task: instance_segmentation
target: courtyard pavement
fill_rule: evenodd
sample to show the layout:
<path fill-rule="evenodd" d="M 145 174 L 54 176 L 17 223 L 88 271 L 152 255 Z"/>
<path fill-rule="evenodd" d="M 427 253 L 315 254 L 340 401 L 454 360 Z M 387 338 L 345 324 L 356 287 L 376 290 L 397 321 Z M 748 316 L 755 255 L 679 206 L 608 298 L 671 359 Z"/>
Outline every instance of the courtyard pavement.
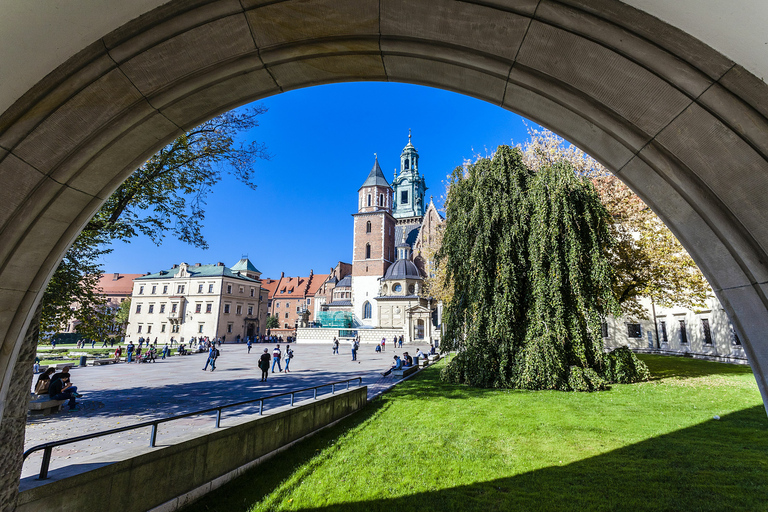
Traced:
<path fill-rule="evenodd" d="M 338 355 L 333 355 L 331 344 L 293 343 L 294 357 L 290 364 L 290 373 L 270 373 L 267 383 L 260 382 L 261 373 L 256 364 L 265 347 L 271 354 L 274 344 L 254 344 L 249 355 L 245 344 L 224 344 L 214 372 L 202 370 L 207 358 L 206 354 L 173 357 L 146 364 L 119 364 L 71 369 L 72 381 L 84 396 L 78 400 L 81 410 L 69 412 L 66 405 L 59 414 L 28 416 L 25 443 L 25 450 L 39 444 L 245 400 L 257 398 L 362 376 L 362 384 L 367 385 L 369 398 L 395 383 L 392 376 L 383 378 L 380 373 L 390 366 L 396 352 L 388 346 L 385 353 L 375 353 L 375 345 L 361 345 L 357 361 L 351 361 L 351 346 L 342 344 Z M 78 466 L 88 468 L 88 460 L 108 452 L 148 446 L 150 428 L 141 429 L 89 440 L 54 449 L 51 464 L 51 476 L 55 476 L 57 469 Z M 188 435 L 196 430 L 205 431 L 213 426 L 215 414 L 207 414 L 163 423 L 158 429 L 158 443 L 165 436 Z M 42 451 L 30 456 L 24 464 L 22 478 L 35 475 L 39 472 Z M 258 414 L 258 402 L 254 407 L 223 413 L 221 426 L 226 426 L 227 414 Z M 288 403 L 287 398 L 265 401 L 265 410 Z M 396 353 L 416 352 L 417 345 L 405 345 Z M 310 392 L 296 397 L 296 401 L 313 396 Z M 317 393 L 330 393 L 330 386 Z"/>

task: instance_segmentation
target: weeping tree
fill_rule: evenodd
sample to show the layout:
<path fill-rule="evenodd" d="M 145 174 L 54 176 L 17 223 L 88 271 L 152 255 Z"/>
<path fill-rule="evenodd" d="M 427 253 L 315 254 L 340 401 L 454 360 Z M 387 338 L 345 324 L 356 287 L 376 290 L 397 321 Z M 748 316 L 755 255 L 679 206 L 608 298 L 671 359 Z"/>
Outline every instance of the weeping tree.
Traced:
<path fill-rule="evenodd" d="M 614 380 L 612 357 L 604 354 L 600 326 L 603 316 L 620 312 L 611 288 L 612 270 L 606 253 L 611 247 L 610 217 L 590 181 L 577 175 L 567 161 L 554 162 L 534 172 L 525 165 L 520 150 L 501 145 L 493 157 L 456 169 L 451 177 L 446 205 L 446 228 L 438 259 L 453 290 L 453 298 L 445 307 L 446 332 L 442 347 L 459 352 L 442 373 L 444 380 L 478 386 L 529 389 L 586 390 L 601 389 Z M 631 354 L 629 363 L 622 351 L 621 368 L 623 382 L 645 378 L 647 374 L 643 364 Z"/>

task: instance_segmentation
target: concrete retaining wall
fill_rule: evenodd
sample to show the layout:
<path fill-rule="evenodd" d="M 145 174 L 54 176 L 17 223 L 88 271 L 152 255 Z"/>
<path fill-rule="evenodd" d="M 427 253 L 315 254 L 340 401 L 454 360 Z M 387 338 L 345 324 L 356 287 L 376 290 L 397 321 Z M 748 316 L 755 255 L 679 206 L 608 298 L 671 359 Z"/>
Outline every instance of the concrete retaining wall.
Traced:
<path fill-rule="evenodd" d="M 93 511 L 128 512 L 143 512 L 162 505 L 164 510 L 176 510 L 239 474 L 239 470 L 252 466 L 255 461 L 362 408 L 367 402 L 367 387 L 358 387 L 294 406 L 280 407 L 254 420 L 249 418 L 233 425 L 215 430 L 211 433 L 158 448 L 145 448 L 141 454 L 76 475 L 42 483 L 32 478 L 22 480 L 16 512 L 60 511 L 85 512 Z"/>

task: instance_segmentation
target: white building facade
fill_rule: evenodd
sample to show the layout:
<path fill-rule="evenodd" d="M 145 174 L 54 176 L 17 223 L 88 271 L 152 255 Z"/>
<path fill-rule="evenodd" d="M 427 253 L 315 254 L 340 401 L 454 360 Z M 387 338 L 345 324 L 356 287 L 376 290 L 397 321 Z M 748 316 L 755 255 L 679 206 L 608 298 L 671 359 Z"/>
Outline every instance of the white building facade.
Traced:
<path fill-rule="evenodd" d="M 136 343 L 140 337 L 162 344 L 170 342 L 171 338 L 178 342 L 184 342 L 194 338 L 205 337 L 227 341 L 260 335 L 264 330 L 265 318 L 260 318 L 267 309 L 259 306 L 266 301 L 259 278 L 259 273 L 245 257 L 230 269 L 222 263 L 214 265 L 190 265 L 183 263 L 167 270 L 134 279 L 131 308 L 125 339 Z"/>

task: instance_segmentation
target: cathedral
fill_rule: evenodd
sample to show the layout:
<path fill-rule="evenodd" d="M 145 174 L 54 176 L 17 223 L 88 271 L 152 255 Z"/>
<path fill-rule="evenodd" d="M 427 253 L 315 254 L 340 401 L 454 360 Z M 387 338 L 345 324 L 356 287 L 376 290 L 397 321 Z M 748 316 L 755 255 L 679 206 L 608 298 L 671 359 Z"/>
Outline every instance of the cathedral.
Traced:
<path fill-rule="evenodd" d="M 351 274 L 347 276 L 331 276 L 330 279 L 339 279 L 333 299 L 322 306 L 323 311 L 343 312 L 347 315 L 349 329 L 339 331 L 338 338 L 354 330 L 364 341 L 380 341 L 382 337 L 390 339 L 401 334 L 407 342 L 430 341 L 439 338 L 439 320 L 436 301 L 426 296 L 423 289 L 426 263 L 425 247 L 435 236 L 436 231 L 443 220 L 430 197 L 428 203 L 425 198 L 427 188 L 424 177 L 419 174 L 419 155 L 410 138 L 400 156 L 400 171 L 395 173 L 391 185 L 387 180 L 376 157 L 372 169 L 358 190 L 357 212 L 353 213 L 354 223 Z M 320 331 L 314 331 L 312 338 L 316 338 Z M 326 338 L 331 332 L 322 334 L 321 339 Z M 321 331 L 331 330 L 324 324 Z M 299 339 L 307 337 L 300 334 Z"/>

